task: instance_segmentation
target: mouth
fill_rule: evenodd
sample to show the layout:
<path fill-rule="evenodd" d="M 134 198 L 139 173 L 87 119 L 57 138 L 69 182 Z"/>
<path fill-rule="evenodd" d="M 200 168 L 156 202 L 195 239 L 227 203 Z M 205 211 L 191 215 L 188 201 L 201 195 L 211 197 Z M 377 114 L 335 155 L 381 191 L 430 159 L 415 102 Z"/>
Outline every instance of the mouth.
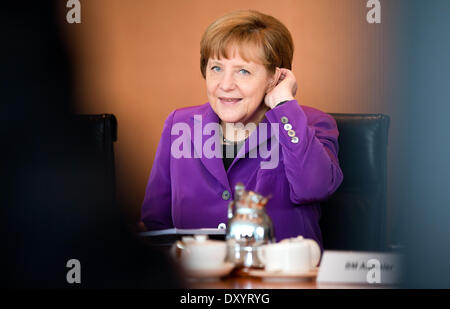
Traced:
<path fill-rule="evenodd" d="M 220 102 L 223 104 L 227 105 L 231 105 L 236 104 L 242 100 L 242 98 L 233 98 L 223 97 L 219 97 Z"/>

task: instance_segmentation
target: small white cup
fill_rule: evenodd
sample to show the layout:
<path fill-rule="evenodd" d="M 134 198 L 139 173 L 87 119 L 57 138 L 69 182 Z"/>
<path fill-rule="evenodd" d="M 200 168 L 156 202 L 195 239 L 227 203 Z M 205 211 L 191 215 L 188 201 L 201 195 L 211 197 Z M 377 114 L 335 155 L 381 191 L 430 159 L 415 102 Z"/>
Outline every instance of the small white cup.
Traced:
<path fill-rule="evenodd" d="M 259 259 L 265 266 L 265 270 L 270 272 L 275 271 L 281 271 L 283 267 L 283 258 L 286 249 L 286 245 L 281 243 L 272 243 L 274 244 L 269 244 L 259 247 L 257 251 L 257 255 Z"/>
<path fill-rule="evenodd" d="M 280 243 L 304 242 L 310 246 L 311 265 L 314 267 L 318 265 L 320 261 L 321 255 L 321 251 L 320 247 L 316 241 L 312 239 L 306 239 L 302 237 L 304 236 L 299 235 L 299 236 L 291 238 L 283 239 Z"/>
<path fill-rule="evenodd" d="M 260 260 L 265 266 L 265 270 L 271 272 L 278 271 L 290 273 L 301 273 L 309 271 L 319 263 L 321 254 L 319 245 L 313 239 L 304 239 L 302 236 L 294 238 L 286 239 L 278 243 L 269 244 L 260 247 L 257 252 Z"/>
<path fill-rule="evenodd" d="M 265 266 L 265 270 L 271 272 L 279 271 L 289 273 L 301 273 L 309 271 L 311 268 L 311 264 L 310 249 L 308 244 L 303 242 L 285 242 L 279 243 L 265 245 L 259 248 L 258 253 L 258 257 Z"/>
<path fill-rule="evenodd" d="M 311 254 L 310 250 L 309 245 L 304 242 L 294 242 L 287 245 L 287 248 L 285 253 L 284 262 L 282 269 L 282 271 L 290 273 L 301 273 L 309 271 L 312 267 L 311 260 Z"/>
<path fill-rule="evenodd" d="M 199 270 L 216 269 L 222 266 L 224 263 L 227 251 L 226 241 L 210 240 L 205 236 L 201 235 L 194 238 L 190 237 L 186 238 L 182 238 L 182 241 L 177 241 L 172 247 L 172 256 L 185 267 L 192 270 Z"/>

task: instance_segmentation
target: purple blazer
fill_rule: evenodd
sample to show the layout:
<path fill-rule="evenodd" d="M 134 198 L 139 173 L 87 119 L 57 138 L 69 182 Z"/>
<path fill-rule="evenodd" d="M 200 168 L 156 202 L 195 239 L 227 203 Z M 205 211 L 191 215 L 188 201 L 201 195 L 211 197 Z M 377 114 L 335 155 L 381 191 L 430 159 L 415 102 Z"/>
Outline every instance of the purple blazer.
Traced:
<path fill-rule="evenodd" d="M 299 235 L 316 240 L 322 248 L 322 239 L 319 222 L 321 212 L 319 202 L 333 194 L 342 181 L 343 177 L 337 157 L 338 151 L 338 130 L 334 119 L 329 115 L 311 107 L 300 106 L 295 99 L 267 111 L 261 123 L 267 127 L 267 133 L 261 126 L 251 134 L 226 172 L 221 157 L 198 155 L 212 135 L 202 134 L 203 139 L 199 143 L 199 133 L 194 133 L 196 126 L 212 123 L 219 124 L 219 119 L 208 103 L 198 106 L 183 108 L 173 111 L 166 119 L 147 186 L 142 208 L 142 221 L 149 230 L 172 228 L 217 228 L 220 223 L 227 223 L 227 209 L 229 201 L 234 197 L 234 188 L 237 182 L 242 182 L 248 190 L 252 190 L 265 196 L 272 195 L 266 207 L 267 212 L 273 221 L 275 236 L 278 242 L 282 239 Z M 179 144 L 181 134 L 179 130 L 172 131 L 175 124 L 183 123 L 184 129 L 191 129 L 190 156 L 183 157 L 173 156 L 173 142 Z M 265 148 L 269 151 L 261 154 L 259 150 L 249 158 L 249 151 Z M 272 160 L 270 168 L 262 168 L 262 163 L 267 163 Z M 273 159 L 277 154 L 278 160 Z"/>

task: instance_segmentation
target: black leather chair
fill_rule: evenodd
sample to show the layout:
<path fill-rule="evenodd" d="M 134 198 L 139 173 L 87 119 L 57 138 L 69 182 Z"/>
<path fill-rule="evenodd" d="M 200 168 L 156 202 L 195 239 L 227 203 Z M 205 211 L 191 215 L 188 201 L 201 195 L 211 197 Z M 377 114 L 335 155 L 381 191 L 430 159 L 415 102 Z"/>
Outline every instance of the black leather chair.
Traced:
<path fill-rule="evenodd" d="M 115 171 L 114 146 L 114 142 L 117 141 L 117 122 L 116 117 L 112 114 L 99 114 L 97 115 L 77 115 L 75 120 L 76 124 L 76 128 L 80 131 L 78 135 L 80 140 L 80 144 L 85 148 L 85 154 L 89 157 L 87 162 L 94 162 L 95 166 L 93 168 L 97 174 L 101 174 L 99 179 L 102 179 L 102 188 L 103 192 L 107 192 L 109 202 L 114 202 L 116 190 Z"/>
<path fill-rule="evenodd" d="M 335 118 L 340 133 L 339 140 L 339 160 L 344 176 L 343 183 L 330 199 L 322 203 L 322 215 L 320 224 L 322 231 L 324 248 L 330 250 L 346 250 L 383 251 L 387 250 L 387 229 L 386 224 L 387 218 L 387 149 L 388 141 L 389 117 L 382 114 L 330 114 Z"/>

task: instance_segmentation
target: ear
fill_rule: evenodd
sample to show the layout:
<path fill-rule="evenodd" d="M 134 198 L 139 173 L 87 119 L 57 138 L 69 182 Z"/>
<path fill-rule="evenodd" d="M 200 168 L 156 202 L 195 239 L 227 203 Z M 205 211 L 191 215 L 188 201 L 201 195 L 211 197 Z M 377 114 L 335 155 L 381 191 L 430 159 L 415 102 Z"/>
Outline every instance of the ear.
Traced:
<path fill-rule="evenodd" d="M 278 84 L 279 78 L 280 80 L 281 72 L 280 68 L 277 67 L 276 70 L 273 75 L 269 80 L 268 87 L 267 86 L 266 94 L 273 90 Z"/>

